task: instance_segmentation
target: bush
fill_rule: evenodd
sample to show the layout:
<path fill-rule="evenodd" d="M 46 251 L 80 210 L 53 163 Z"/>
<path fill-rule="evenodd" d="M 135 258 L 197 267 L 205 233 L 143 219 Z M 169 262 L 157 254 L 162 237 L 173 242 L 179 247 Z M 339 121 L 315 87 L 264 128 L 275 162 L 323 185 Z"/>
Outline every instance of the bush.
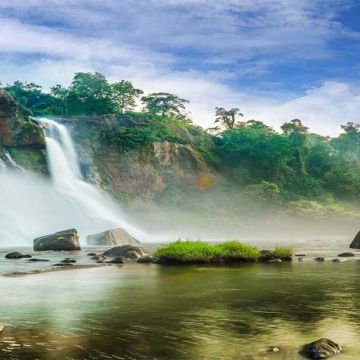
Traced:
<path fill-rule="evenodd" d="M 277 258 L 291 257 L 293 254 L 293 250 L 292 248 L 280 247 L 276 247 L 272 252 L 273 255 Z"/>

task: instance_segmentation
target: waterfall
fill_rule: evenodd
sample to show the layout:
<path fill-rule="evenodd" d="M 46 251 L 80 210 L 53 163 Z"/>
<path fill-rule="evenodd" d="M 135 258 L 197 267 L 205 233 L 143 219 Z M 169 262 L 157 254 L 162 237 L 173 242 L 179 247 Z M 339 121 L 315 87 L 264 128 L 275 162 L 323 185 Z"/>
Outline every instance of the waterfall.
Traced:
<path fill-rule="evenodd" d="M 49 168 L 51 180 L 44 179 L 25 170 L 21 172 L 9 169 L 0 172 L 0 245 L 31 245 L 33 237 L 51 233 L 68 228 L 78 228 L 83 243 L 87 235 L 117 227 L 122 227 L 134 236 L 144 240 L 144 233 L 130 224 L 124 213 L 112 200 L 109 196 L 94 186 L 85 182 L 81 175 L 78 159 L 71 136 L 66 127 L 50 119 L 42 118 L 37 120 L 46 124 L 46 142 Z"/>

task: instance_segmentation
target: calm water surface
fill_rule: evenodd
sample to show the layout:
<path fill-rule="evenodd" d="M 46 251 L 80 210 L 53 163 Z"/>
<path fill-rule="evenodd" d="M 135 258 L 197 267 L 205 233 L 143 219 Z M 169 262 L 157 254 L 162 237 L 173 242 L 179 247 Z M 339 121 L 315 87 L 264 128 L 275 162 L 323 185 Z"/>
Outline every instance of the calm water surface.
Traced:
<path fill-rule="evenodd" d="M 301 359 L 298 350 L 300 345 L 321 337 L 329 337 L 344 346 L 344 351 L 337 359 L 358 359 L 360 350 L 360 314 L 358 310 L 360 299 L 360 254 L 353 260 L 336 263 L 329 261 L 318 263 L 311 259 L 317 252 L 325 253 L 330 259 L 333 255 L 323 244 L 314 242 L 312 248 L 307 247 L 308 261 L 276 264 L 248 264 L 228 267 L 218 266 L 165 267 L 154 265 L 127 264 L 119 266 L 39 274 L 13 278 L 0 276 L 0 321 L 10 326 L 0 337 L 0 359 L 136 359 L 213 360 Z M 24 260 L 18 260 L 15 270 L 14 260 L 5 262 L 0 252 L 0 274 L 29 267 Z M 274 355 L 265 353 L 267 346 L 279 346 L 282 350 Z M 333 243 L 332 252 L 347 249 L 344 243 Z M 85 251 L 77 255 L 80 262 L 88 262 Z M 41 267 L 50 265 L 32 264 Z"/>

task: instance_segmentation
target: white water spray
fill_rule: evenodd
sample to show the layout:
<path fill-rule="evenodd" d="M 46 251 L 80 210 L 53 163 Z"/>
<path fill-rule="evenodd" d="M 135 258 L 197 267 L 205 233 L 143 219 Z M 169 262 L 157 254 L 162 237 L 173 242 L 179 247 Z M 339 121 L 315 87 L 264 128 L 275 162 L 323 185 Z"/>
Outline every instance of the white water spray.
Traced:
<path fill-rule="evenodd" d="M 77 228 L 83 240 L 89 234 L 117 227 L 122 227 L 139 239 L 144 240 L 145 234 L 130 224 L 125 215 L 113 201 L 105 194 L 94 186 L 87 183 L 82 178 L 76 153 L 71 136 L 64 126 L 48 119 L 43 118 L 38 120 L 46 123 L 47 129 L 46 141 L 51 182 L 26 171 L 13 171 L 9 169 L 0 172 L 0 245 L 30 245 L 34 237 L 51 233 L 68 228 Z"/>

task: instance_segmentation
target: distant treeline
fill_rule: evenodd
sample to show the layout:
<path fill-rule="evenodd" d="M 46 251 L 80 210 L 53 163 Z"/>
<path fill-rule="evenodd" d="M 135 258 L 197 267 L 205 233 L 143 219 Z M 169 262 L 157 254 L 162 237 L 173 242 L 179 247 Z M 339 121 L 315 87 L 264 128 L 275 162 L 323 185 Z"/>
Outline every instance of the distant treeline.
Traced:
<path fill-rule="evenodd" d="M 332 138 L 310 133 L 300 120 L 295 119 L 283 124 L 279 133 L 262 122 L 254 120 L 248 121 L 240 121 L 242 115 L 237 108 L 227 109 L 219 107 L 215 109 L 215 127 L 204 131 L 192 125 L 187 115 L 185 106 L 188 101 L 172 94 L 162 92 L 145 95 L 130 82 L 125 80 L 111 84 L 100 73 L 76 73 L 69 88 L 58 85 L 51 88 L 49 93 L 44 92 L 39 84 L 18 82 L 4 87 L 17 101 L 36 115 L 93 115 L 116 114 L 147 119 L 141 126 L 126 128 L 119 126 L 118 130 L 102 134 L 103 139 L 112 145 L 124 148 L 141 148 L 155 141 L 166 141 L 178 143 L 191 143 L 197 151 L 201 152 L 211 165 L 220 170 L 240 188 L 265 201 L 297 201 L 303 199 L 331 201 L 336 198 L 351 200 L 360 200 L 360 124 L 349 122 L 342 126 L 343 131 L 338 137 Z M 196 135 L 198 141 L 192 142 L 186 137 L 183 130 Z M 142 105 L 142 112 L 133 113 L 139 101 Z"/>

